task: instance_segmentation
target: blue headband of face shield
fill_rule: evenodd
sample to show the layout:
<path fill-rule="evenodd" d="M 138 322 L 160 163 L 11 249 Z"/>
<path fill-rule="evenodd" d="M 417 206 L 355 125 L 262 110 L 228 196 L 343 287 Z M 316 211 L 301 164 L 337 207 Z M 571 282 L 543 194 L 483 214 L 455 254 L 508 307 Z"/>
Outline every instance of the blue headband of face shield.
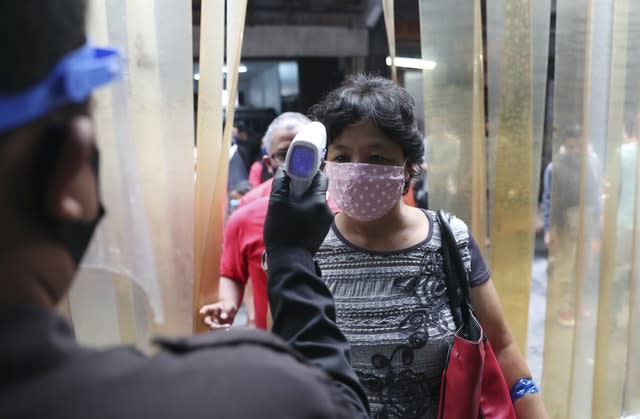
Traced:
<path fill-rule="evenodd" d="M 62 57 L 47 77 L 28 89 L 16 94 L 0 94 L 0 133 L 17 127 L 40 117 L 59 107 L 69 103 L 80 103 L 86 100 L 94 89 L 110 82 L 121 75 L 123 68 L 121 55 L 117 49 L 103 48 L 98 48 L 87 43 L 81 47 Z"/>

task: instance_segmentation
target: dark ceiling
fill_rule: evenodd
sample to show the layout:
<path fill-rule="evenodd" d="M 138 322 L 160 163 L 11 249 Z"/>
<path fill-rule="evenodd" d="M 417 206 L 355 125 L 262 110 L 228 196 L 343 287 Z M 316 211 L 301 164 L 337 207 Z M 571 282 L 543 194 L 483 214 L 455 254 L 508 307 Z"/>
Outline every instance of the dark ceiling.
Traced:
<path fill-rule="evenodd" d="M 366 21 L 371 10 L 377 7 L 381 10 L 382 0 L 248 0 L 247 6 L 246 25 L 315 25 L 361 27 L 367 25 Z M 395 0 L 395 7 L 396 22 L 409 21 L 418 21 L 418 0 Z M 195 25 L 199 24 L 201 0 L 192 0 L 193 10 L 193 21 Z M 368 22 L 370 26 L 376 22 Z"/>
<path fill-rule="evenodd" d="M 284 24 L 305 25 L 351 25 L 356 26 L 361 25 L 364 12 L 369 1 L 363 0 L 248 0 L 246 21 L 247 25 L 280 25 Z M 194 25 L 199 22 L 201 0 L 192 0 Z"/>

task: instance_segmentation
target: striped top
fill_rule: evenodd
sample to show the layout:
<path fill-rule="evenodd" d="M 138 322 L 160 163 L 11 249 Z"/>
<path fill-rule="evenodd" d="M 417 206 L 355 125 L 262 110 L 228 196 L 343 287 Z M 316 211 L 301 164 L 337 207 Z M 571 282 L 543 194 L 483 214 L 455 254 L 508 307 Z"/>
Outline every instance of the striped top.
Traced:
<path fill-rule="evenodd" d="M 441 377 L 449 345 L 452 341 L 455 327 L 449 306 L 444 277 L 439 225 L 435 211 L 424 211 L 430 223 L 429 233 L 425 240 L 407 249 L 389 252 L 373 252 L 358 247 L 346 240 L 334 225 L 316 255 L 316 259 L 322 271 L 322 278 L 334 295 L 338 325 L 352 345 L 352 364 L 368 396 L 373 418 L 435 418 L 437 414 Z M 489 272 L 465 224 L 454 217 L 450 223 L 470 275 L 472 287 L 489 279 Z"/>

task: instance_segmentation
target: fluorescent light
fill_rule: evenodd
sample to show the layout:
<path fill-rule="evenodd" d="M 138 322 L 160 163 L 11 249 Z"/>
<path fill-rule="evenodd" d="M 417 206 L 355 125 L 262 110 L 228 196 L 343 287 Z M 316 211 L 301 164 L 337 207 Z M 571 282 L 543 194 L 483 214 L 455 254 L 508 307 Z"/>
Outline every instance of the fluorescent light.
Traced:
<path fill-rule="evenodd" d="M 409 68 L 423 70 L 432 70 L 436 68 L 437 62 L 430 60 L 426 60 L 415 58 L 399 57 L 395 57 L 395 63 L 396 67 Z M 385 61 L 388 66 L 392 66 L 392 60 L 390 56 L 387 56 Z"/>
<path fill-rule="evenodd" d="M 241 64 L 239 67 L 239 73 L 244 73 L 248 71 L 248 69 L 246 65 Z M 195 73 L 193 76 L 194 80 L 199 81 L 200 79 L 200 75 L 199 73 Z M 228 73 L 228 69 L 227 66 L 224 66 L 223 69 L 223 73 Z"/>
<path fill-rule="evenodd" d="M 247 69 L 246 65 L 240 64 L 238 69 L 239 73 L 243 73 L 247 72 L 248 69 Z M 228 67 L 225 65 L 223 68 L 223 73 L 228 73 Z"/>

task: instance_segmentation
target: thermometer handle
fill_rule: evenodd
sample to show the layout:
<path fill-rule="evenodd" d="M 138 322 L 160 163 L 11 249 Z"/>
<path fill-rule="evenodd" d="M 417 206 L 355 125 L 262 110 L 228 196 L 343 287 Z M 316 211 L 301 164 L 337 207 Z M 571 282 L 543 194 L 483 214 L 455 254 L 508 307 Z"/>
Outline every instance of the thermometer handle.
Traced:
<path fill-rule="evenodd" d="M 290 184 L 290 194 L 293 200 L 297 201 L 301 200 L 305 192 L 311 184 L 312 179 L 307 180 L 303 181 L 298 179 L 291 179 Z"/>

